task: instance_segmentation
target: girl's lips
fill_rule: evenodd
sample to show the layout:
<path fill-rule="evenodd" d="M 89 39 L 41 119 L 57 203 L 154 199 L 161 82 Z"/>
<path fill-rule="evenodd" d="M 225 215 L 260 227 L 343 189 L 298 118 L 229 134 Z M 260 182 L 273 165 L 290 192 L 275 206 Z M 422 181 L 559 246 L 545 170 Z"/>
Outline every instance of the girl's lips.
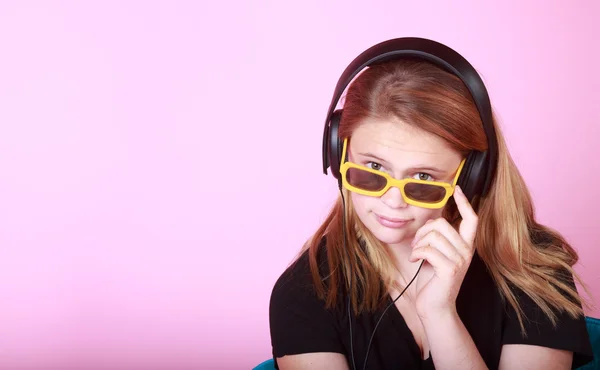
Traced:
<path fill-rule="evenodd" d="M 386 227 L 393 228 L 400 228 L 404 226 L 412 220 L 406 219 L 392 218 L 375 214 L 376 217 L 379 223 Z"/>

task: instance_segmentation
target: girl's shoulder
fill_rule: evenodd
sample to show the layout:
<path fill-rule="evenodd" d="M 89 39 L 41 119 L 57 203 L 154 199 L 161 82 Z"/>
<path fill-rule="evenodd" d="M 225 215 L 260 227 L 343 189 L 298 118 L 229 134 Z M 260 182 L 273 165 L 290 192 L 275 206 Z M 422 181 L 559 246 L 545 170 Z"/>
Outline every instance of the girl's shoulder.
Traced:
<path fill-rule="evenodd" d="M 306 293 L 314 292 L 314 286 L 312 272 L 310 264 L 310 250 L 306 249 L 301 252 L 285 270 L 279 276 L 274 285 L 272 295 L 277 293 L 281 294 L 281 291 L 292 291 L 296 293 L 300 290 Z M 318 247 L 316 258 L 316 262 L 319 268 L 319 273 L 323 278 L 329 274 L 329 270 L 325 238 L 323 238 Z"/>

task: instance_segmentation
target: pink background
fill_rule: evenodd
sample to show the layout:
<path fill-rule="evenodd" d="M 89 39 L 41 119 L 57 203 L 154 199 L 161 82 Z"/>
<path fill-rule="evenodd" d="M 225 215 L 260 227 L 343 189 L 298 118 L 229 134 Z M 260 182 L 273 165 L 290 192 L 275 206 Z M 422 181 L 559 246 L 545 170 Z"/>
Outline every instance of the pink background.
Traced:
<path fill-rule="evenodd" d="M 596 1 L 496 1 L 493 5 L 471 0 L 454 9 L 447 1 L 298 2 L 268 1 L 162 1 L 1 1 L 0 12 L 0 368 L 7 369 L 21 365 L 118 367 L 123 369 L 149 366 L 247 369 L 269 357 L 268 301 L 273 283 L 326 214 L 337 192 L 334 180 L 321 174 L 321 137 L 324 117 L 337 78 L 351 58 L 378 41 L 399 36 L 430 37 L 449 44 L 467 57 L 483 74 L 514 157 L 533 192 L 540 220 L 560 230 L 580 253 L 579 271 L 597 298 L 600 294 L 600 229 L 598 223 L 600 168 L 600 79 L 599 66 L 600 6 Z M 600 316 L 599 309 L 587 313 Z"/>

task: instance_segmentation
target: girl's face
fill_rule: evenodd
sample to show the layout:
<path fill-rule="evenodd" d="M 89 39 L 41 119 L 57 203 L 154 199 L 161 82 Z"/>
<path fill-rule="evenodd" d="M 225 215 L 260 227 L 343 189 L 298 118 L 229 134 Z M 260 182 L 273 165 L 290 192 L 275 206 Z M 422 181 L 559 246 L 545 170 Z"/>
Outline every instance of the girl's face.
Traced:
<path fill-rule="evenodd" d="M 451 183 L 462 159 L 461 154 L 453 149 L 442 139 L 427 132 L 398 121 L 384 120 L 366 120 L 354 131 L 348 143 L 348 161 L 385 172 L 398 179 L 411 177 L 423 180 L 433 180 Z M 427 220 L 441 217 L 443 209 L 428 209 L 410 205 L 405 202 L 399 189 L 393 186 L 381 197 L 367 196 L 351 192 L 351 201 L 358 217 L 377 239 L 391 246 L 409 246 L 416 232 Z"/>

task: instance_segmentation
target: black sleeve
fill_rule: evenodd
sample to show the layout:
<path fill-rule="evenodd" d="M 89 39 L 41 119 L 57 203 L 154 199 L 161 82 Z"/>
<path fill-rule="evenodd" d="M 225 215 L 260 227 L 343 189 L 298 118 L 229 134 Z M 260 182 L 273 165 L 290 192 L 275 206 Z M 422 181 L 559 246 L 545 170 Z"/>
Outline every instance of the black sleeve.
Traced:
<path fill-rule="evenodd" d="M 318 299 L 314 290 L 307 259 L 305 253 L 296 264 L 286 270 L 277 281 L 271 294 L 269 311 L 270 329 L 273 358 L 289 355 L 316 352 L 330 352 L 345 353 L 339 332 L 339 327 L 334 312 L 325 309 L 325 302 Z"/>
<path fill-rule="evenodd" d="M 533 300 L 523 292 L 519 290 L 514 290 L 524 313 L 523 324 L 525 328 L 526 336 L 522 336 L 521 328 L 515 310 L 507 303 L 503 334 L 503 344 L 527 344 L 572 351 L 574 355 L 572 368 L 574 369 L 593 360 L 592 350 L 586 326 L 585 317 L 573 318 L 566 312 L 557 312 L 557 326 L 553 326 L 550 320 Z"/>

